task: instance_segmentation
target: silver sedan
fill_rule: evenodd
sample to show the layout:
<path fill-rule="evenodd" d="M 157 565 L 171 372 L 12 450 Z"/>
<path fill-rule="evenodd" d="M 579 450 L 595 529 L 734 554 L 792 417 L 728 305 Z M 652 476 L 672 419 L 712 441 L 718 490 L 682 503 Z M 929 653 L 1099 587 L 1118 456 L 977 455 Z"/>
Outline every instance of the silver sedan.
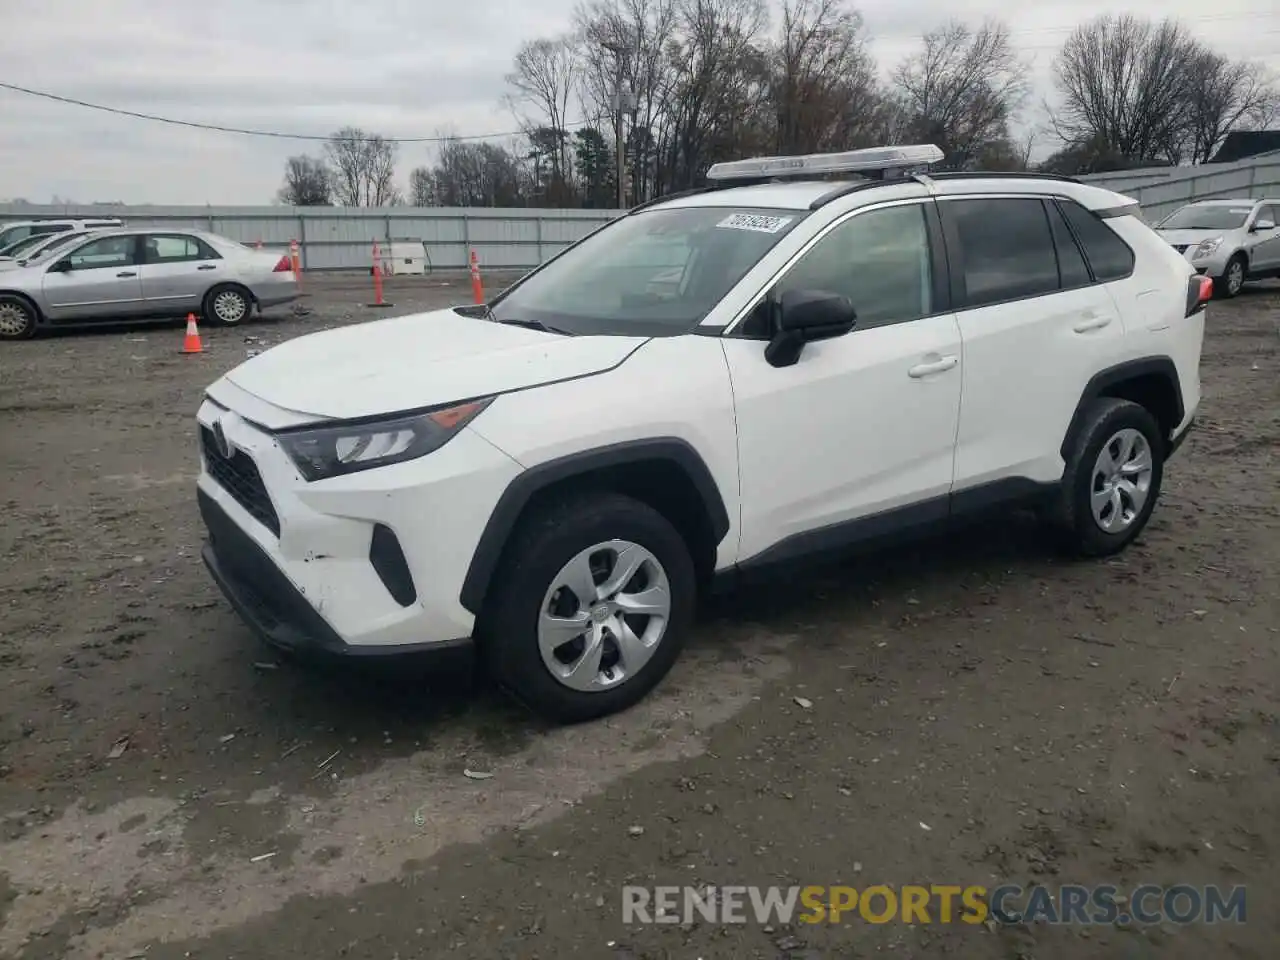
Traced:
<path fill-rule="evenodd" d="M 289 257 L 247 248 L 236 241 L 208 232 L 131 229 L 98 231 L 19 268 L 0 272 L 0 339 L 18 339 L 32 336 L 40 327 L 167 318 L 198 312 L 211 323 L 235 326 L 258 310 L 291 302 L 300 294 Z"/>

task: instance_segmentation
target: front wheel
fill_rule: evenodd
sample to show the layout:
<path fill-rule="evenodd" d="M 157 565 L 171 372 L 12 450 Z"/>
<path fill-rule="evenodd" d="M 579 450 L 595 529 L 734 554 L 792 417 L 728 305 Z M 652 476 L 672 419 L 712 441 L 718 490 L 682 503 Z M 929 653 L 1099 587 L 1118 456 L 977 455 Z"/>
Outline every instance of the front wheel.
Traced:
<path fill-rule="evenodd" d="M 541 510 L 522 523 L 495 577 L 496 590 L 481 631 L 481 650 L 488 670 L 498 684 L 537 713 L 558 723 L 576 723 L 622 711 L 645 697 L 673 667 L 693 620 L 696 586 L 694 569 L 685 541 L 664 516 L 645 504 L 617 494 L 583 495 Z"/>
<path fill-rule="evenodd" d="M 1084 423 L 1069 452 L 1065 473 L 1051 518 L 1066 550 L 1080 557 L 1101 557 L 1118 553 L 1135 540 L 1147 524 L 1159 495 L 1162 483 L 1165 445 L 1160 426 L 1148 410 L 1133 402 L 1115 398 L 1101 398 L 1093 402 L 1085 413 Z"/>
<path fill-rule="evenodd" d="M 0 338 L 13 340 L 30 338 L 34 335 L 37 325 L 37 316 L 34 307 L 23 298 L 10 295 L 0 295 Z"/>
<path fill-rule="evenodd" d="M 245 321 L 250 315 L 252 303 L 248 295 L 242 290 L 232 287 L 214 288 L 206 297 L 202 311 L 209 322 L 224 326 L 235 326 Z"/>
<path fill-rule="evenodd" d="M 1247 275 L 1247 265 L 1244 256 L 1240 254 L 1235 254 L 1228 263 L 1224 272 L 1214 286 L 1221 291 L 1223 298 L 1234 298 L 1241 292 Z"/>

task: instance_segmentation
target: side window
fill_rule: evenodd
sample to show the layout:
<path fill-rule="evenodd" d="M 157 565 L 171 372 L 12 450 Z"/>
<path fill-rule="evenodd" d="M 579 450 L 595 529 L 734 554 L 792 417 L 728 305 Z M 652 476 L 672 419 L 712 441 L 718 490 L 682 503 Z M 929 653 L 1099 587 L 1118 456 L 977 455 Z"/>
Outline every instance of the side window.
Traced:
<path fill-rule="evenodd" d="M 1274 206 L 1262 206 L 1259 210 L 1254 222 L 1265 220 L 1270 221 L 1273 225 L 1277 225 L 1277 208 Z"/>
<path fill-rule="evenodd" d="M 145 262 L 149 264 L 177 263 L 202 260 L 217 259 L 217 255 L 204 243 L 193 237 L 182 235 L 148 235 L 144 242 L 146 258 Z"/>
<path fill-rule="evenodd" d="M 106 237 L 89 243 L 71 253 L 67 258 L 73 270 L 127 266 L 136 264 L 135 245 L 136 236 L 120 236 L 116 237 Z"/>
<path fill-rule="evenodd" d="M 1091 283 L 1091 278 L 1084 258 L 1057 204 L 1050 202 L 1046 204 L 1050 219 L 1052 232 L 1058 259 L 1061 285 L 1064 289 L 1068 289 L 1087 285 Z"/>
<path fill-rule="evenodd" d="M 1135 263 L 1134 255 L 1126 243 L 1100 218 L 1074 201 L 1060 200 L 1060 205 L 1066 218 L 1083 249 L 1094 276 L 1099 283 L 1126 278 L 1132 273 Z"/>
<path fill-rule="evenodd" d="M 1051 293 L 1060 289 L 1057 258 L 1049 221 L 1039 198 L 976 198 L 944 201 L 941 205 L 944 215 L 952 219 L 959 242 L 967 306 L 974 307 Z"/>
<path fill-rule="evenodd" d="M 822 290 L 847 296 L 857 312 L 857 330 L 919 319 L 932 313 L 932 269 L 924 206 L 917 203 L 870 210 L 856 215 L 831 230 L 790 269 L 775 288 L 779 294 L 792 289 Z M 767 335 L 767 330 L 743 331 Z"/>
<path fill-rule="evenodd" d="M 33 229 L 29 226 L 11 228 L 3 232 L 0 236 L 2 239 L 2 245 L 6 246 L 27 238 L 33 234 Z"/>

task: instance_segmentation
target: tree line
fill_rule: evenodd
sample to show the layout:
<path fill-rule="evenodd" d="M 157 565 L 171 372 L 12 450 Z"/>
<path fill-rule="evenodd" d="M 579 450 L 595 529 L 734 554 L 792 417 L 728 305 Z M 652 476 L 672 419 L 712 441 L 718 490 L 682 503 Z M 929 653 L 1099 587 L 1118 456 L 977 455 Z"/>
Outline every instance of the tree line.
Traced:
<path fill-rule="evenodd" d="M 764 0 L 588 0 L 577 12 L 570 33 L 525 42 L 514 57 L 506 99 L 524 134 L 508 143 L 444 138 L 435 164 L 410 170 L 406 192 L 395 184 L 397 143 L 352 127 L 333 134 L 320 157 L 290 157 L 279 200 L 299 205 L 616 207 L 618 144 L 622 152 L 622 192 L 625 206 L 698 184 L 712 163 L 749 156 L 824 152 L 895 143 L 935 143 L 945 152 L 944 169 L 1029 170 L 1036 137 L 1051 138 L 1059 148 L 1035 168 L 1071 175 L 1146 166 L 1206 162 L 1231 130 L 1263 128 L 1276 117 L 1280 103 L 1275 84 L 1263 67 L 1212 51 L 1183 22 L 1107 14 L 1079 25 L 1056 54 L 1052 67 L 1052 94 L 1043 102 L 1049 121 L 1042 129 L 1015 135 L 1019 118 L 1031 102 L 1030 64 L 1017 52 L 1006 23 L 948 21 L 924 34 L 916 48 L 881 79 L 863 19 L 849 0 L 785 0 L 779 22 L 771 23 Z"/>

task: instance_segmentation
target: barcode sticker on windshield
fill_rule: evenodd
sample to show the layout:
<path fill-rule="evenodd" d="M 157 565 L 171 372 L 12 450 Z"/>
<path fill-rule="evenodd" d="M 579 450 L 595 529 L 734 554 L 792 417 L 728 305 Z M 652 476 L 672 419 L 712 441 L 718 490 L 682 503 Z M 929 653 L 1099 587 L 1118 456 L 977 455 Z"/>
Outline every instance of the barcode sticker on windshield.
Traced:
<path fill-rule="evenodd" d="M 721 228 L 738 229 L 773 234 L 778 232 L 792 221 L 793 217 L 785 217 L 744 214 L 738 213 L 729 216 L 716 225 Z"/>

